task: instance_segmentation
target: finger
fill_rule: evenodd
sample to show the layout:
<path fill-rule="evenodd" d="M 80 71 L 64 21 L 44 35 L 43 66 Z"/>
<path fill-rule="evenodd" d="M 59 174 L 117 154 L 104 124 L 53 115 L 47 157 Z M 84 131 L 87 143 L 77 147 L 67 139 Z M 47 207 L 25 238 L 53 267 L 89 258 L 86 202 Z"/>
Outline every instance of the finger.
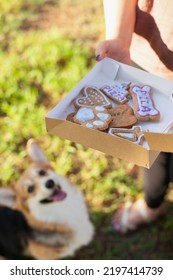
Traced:
<path fill-rule="evenodd" d="M 107 56 L 107 51 L 106 42 L 101 42 L 96 48 L 95 53 L 96 57 L 96 61 L 100 61 L 105 57 Z"/>

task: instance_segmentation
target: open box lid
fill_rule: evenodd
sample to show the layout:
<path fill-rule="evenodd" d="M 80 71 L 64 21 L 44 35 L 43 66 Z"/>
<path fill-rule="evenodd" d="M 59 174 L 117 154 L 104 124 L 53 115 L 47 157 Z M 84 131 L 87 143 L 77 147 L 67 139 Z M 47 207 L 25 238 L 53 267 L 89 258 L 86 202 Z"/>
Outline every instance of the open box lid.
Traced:
<path fill-rule="evenodd" d="M 173 134 L 163 133 L 150 133 L 146 132 L 145 135 L 146 140 L 151 150 L 155 151 L 166 152 L 173 152 Z"/>

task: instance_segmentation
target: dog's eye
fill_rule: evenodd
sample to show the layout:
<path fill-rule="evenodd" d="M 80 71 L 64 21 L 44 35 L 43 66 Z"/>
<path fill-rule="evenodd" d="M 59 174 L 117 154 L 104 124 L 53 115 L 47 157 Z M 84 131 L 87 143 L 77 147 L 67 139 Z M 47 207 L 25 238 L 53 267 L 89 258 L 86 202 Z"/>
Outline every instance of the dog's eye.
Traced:
<path fill-rule="evenodd" d="M 34 191 L 34 186 L 32 185 L 28 187 L 28 192 L 31 193 Z"/>
<path fill-rule="evenodd" d="M 39 170 L 38 174 L 41 176 L 42 176 L 46 175 L 46 171 L 44 170 Z"/>

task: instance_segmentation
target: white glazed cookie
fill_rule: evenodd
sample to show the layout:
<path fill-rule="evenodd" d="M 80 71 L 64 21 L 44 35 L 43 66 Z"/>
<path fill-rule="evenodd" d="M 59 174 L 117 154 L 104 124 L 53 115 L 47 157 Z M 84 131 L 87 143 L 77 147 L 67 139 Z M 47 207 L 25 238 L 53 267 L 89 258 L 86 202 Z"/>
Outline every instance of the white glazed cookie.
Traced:
<path fill-rule="evenodd" d="M 159 120 L 160 118 L 160 113 L 155 107 L 154 102 L 152 96 L 152 90 L 150 86 L 146 85 L 142 86 L 142 87 L 135 85 L 131 87 L 130 91 L 132 96 L 134 107 L 134 113 L 137 119 L 142 121 L 155 120 Z"/>
<path fill-rule="evenodd" d="M 73 118 L 74 122 L 80 124 L 85 127 L 98 130 L 103 130 L 107 129 L 109 124 L 112 119 L 111 115 L 110 115 L 104 107 L 99 106 L 96 106 L 92 107 L 86 107 L 80 108 Z"/>
<path fill-rule="evenodd" d="M 97 87 L 91 86 L 87 86 L 83 88 L 81 92 L 82 97 L 77 98 L 74 103 L 74 104 L 76 108 L 85 107 L 102 106 L 106 108 L 111 108 L 112 106 L 111 102 L 107 99 L 107 98 Z"/>
<path fill-rule="evenodd" d="M 144 138 L 144 134 L 142 130 L 141 126 L 133 126 L 133 127 L 129 129 L 123 128 L 110 128 L 108 132 L 110 135 L 118 137 L 123 138 L 137 144 L 141 144 L 143 142 Z"/>
<path fill-rule="evenodd" d="M 106 95 L 113 100 L 119 104 L 123 104 L 127 102 L 128 102 L 128 100 L 127 96 L 131 94 L 129 92 L 128 90 L 130 86 L 130 83 L 125 82 L 120 84 L 116 83 L 112 84 L 111 85 L 107 84 L 103 86 L 102 86 L 100 90 Z"/>

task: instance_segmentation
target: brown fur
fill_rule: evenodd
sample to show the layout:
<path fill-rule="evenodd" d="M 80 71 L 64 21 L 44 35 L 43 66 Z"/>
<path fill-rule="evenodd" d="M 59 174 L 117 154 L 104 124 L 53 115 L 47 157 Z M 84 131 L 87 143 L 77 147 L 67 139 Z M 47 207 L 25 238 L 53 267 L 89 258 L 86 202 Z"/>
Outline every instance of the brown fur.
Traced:
<path fill-rule="evenodd" d="M 40 243 L 31 238 L 28 241 L 28 246 L 25 251 L 25 255 L 30 255 L 38 259 L 55 259 L 59 258 L 60 254 L 73 238 L 73 233 L 68 227 L 63 224 L 57 224 L 46 222 L 40 221 L 33 216 L 30 212 L 26 202 L 29 196 L 32 196 L 32 194 L 29 194 L 23 186 L 23 183 L 25 180 L 32 179 L 31 169 L 40 167 L 38 168 L 42 169 L 43 168 L 49 170 L 54 170 L 49 163 L 43 163 L 33 162 L 30 158 L 30 164 L 28 168 L 24 172 L 21 176 L 16 184 L 11 187 L 13 193 L 11 198 L 15 201 L 15 204 L 11 206 L 12 209 L 18 210 L 23 214 L 26 219 L 28 224 L 32 229 L 34 231 L 39 231 L 44 234 L 44 233 L 56 233 L 63 234 L 67 240 L 66 245 L 54 246 L 49 246 L 45 244 Z M 27 150 L 29 154 L 30 145 L 36 144 L 35 140 L 30 140 L 27 144 Z M 39 192 L 39 185 L 37 190 Z M 6 189 L 7 192 L 11 190 Z M 4 207 L 6 204 L 4 202 Z M 3 205 L 3 202 L 0 204 Z"/>

